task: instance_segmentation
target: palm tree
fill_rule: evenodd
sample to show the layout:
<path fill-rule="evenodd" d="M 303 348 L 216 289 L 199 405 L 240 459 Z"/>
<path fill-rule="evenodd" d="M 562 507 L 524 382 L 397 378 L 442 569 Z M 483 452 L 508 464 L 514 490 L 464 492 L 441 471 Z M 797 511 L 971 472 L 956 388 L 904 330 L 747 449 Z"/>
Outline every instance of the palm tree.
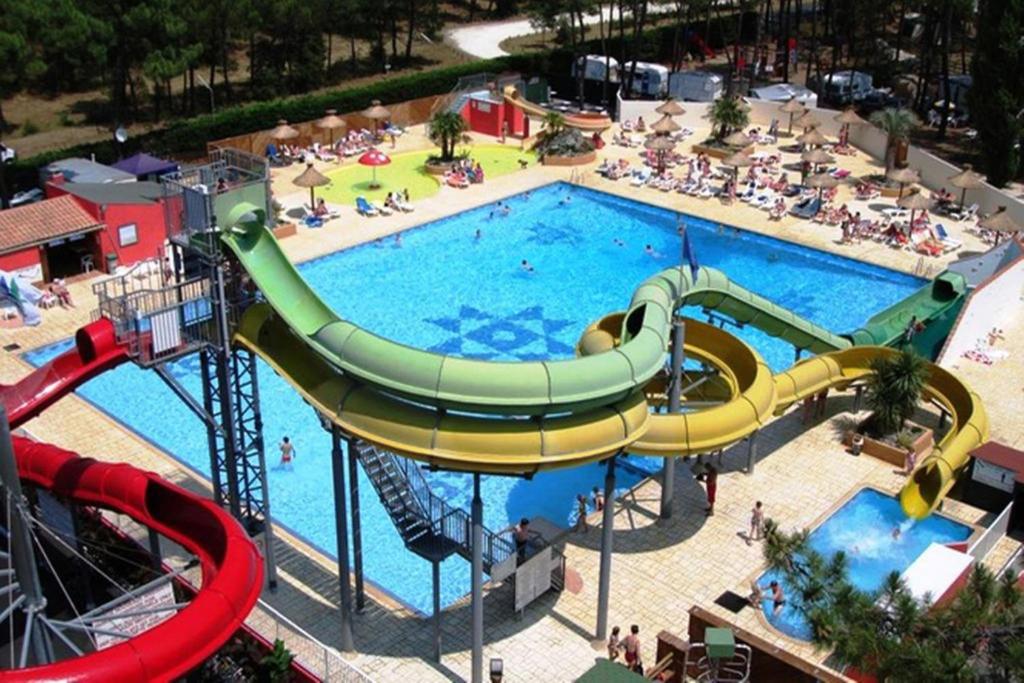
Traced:
<path fill-rule="evenodd" d="M 896 433 L 902 429 L 905 421 L 914 414 L 929 374 L 928 366 L 926 360 L 910 347 L 905 347 L 896 354 L 876 358 L 872 363 L 873 374 L 869 377 L 867 400 L 873 412 L 871 424 L 872 430 L 877 436 L 884 436 Z"/>
<path fill-rule="evenodd" d="M 749 123 L 749 114 L 742 101 L 736 97 L 722 97 L 715 101 L 708 115 L 712 123 L 712 136 L 716 141 L 720 141 L 734 130 L 742 130 Z"/>
<path fill-rule="evenodd" d="M 543 127 L 543 133 L 545 137 L 551 137 L 562 131 L 565 127 L 565 116 L 558 112 L 553 111 L 546 114 L 542 119 Z"/>
<path fill-rule="evenodd" d="M 881 129 L 887 136 L 886 151 L 886 173 L 892 170 L 895 164 L 896 152 L 899 144 L 908 142 L 911 131 L 921 123 L 918 117 L 910 110 L 902 108 L 887 108 L 876 112 L 870 116 L 871 123 Z"/>
<path fill-rule="evenodd" d="M 453 161 L 455 154 L 455 146 L 468 129 L 467 123 L 459 113 L 442 111 L 435 114 L 430 121 L 428 129 L 428 135 L 430 140 L 440 147 L 441 151 L 440 161 L 444 162 Z"/>

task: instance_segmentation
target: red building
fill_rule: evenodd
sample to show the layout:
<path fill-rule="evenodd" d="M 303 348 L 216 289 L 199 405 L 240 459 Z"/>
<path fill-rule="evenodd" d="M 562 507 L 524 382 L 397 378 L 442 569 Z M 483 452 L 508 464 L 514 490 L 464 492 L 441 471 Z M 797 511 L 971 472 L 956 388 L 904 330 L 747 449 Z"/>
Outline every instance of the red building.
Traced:
<path fill-rule="evenodd" d="M 507 104 L 502 97 L 491 94 L 487 89 L 467 95 L 460 112 L 472 131 L 486 134 L 501 138 L 504 129 L 507 135 L 515 137 L 529 137 L 529 121 L 520 108 Z"/>
<path fill-rule="evenodd" d="M 98 233 L 104 230 L 104 225 L 69 196 L 62 196 L 6 210 L 0 212 L 0 271 L 21 271 L 30 279 L 49 280 L 76 274 L 94 267 L 99 242 Z"/>

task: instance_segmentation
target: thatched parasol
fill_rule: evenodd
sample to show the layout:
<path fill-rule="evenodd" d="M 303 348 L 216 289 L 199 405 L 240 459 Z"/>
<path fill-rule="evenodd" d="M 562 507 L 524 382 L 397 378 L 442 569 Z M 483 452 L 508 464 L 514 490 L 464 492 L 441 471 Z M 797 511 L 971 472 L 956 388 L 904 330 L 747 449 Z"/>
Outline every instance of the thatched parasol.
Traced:
<path fill-rule="evenodd" d="M 902 208 L 911 210 L 910 225 L 913 226 L 914 222 L 914 211 L 926 211 L 932 208 L 934 202 L 917 190 L 899 198 L 897 205 Z"/>
<path fill-rule="evenodd" d="M 827 173 L 818 173 L 807 177 L 804 182 L 805 185 L 819 190 L 818 195 L 820 200 L 823 189 L 829 189 L 838 186 L 839 180 Z"/>
<path fill-rule="evenodd" d="M 792 135 L 792 131 L 795 115 L 805 113 L 807 110 L 804 104 L 798 101 L 795 97 L 792 97 L 779 107 L 779 111 L 789 115 L 789 121 L 788 134 Z"/>
<path fill-rule="evenodd" d="M 669 116 L 676 116 L 684 114 L 685 110 L 673 99 L 668 99 L 654 110 L 658 113 Z"/>
<path fill-rule="evenodd" d="M 645 141 L 644 145 L 646 149 L 655 151 L 657 160 L 657 169 L 659 174 L 665 172 L 665 157 L 668 151 L 673 149 L 676 143 L 671 140 L 668 136 L 655 134 L 648 137 Z"/>
<path fill-rule="evenodd" d="M 801 159 L 814 165 L 834 163 L 835 159 L 822 149 L 816 148 L 802 153 Z"/>
<path fill-rule="evenodd" d="M 740 167 L 748 167 L 753 166 L 756 162 L 747 154 L 741 151 L 732 154 L 723 159 L 722 163 L 727 166 L 731 166 L 734 168 L 735 176 L 738 180 Z"/>
<path fill-rule="evenodd" d="M 1024 224 L 1019 223 L 1012 218 L 1007 211 L 1006 206 L 999 206 L 997 211 L 980 220 L 978 224 L 980 228 L 992 231 L 997 233 L 997 241 L 999 235 L 1003 233 L 1009 234 L 1024 232 Z"/>
<path fill-rule="evenodd" d="M 828 143 L 828 139 L 816 128 L 812 128 L 812 129 L 796 138 L 797 142 L 805 145 L 820 146 Z"/>
<path fill-rule="evenodd" d="M 859 116 L 852 107 L 850 107 L 834 117 L 834 120 L 844 125 L 859 125 L 867 122 Z"/>
<path fill-rule="evenodd" d="M 671 116 L 667 114 L 650 126 L 651 131 L 662 134 L 667 134 L 681 130 L 681 126 L 672 119 Z"/>
<path fill-rule="evenodd" d="M 362 115 L 374 121 L 374 133 L 376 136 L 379 121 L 386 120 L 391 118 L 391 114 L 389 110 L 383 107 L 380 100 L 373 100 L 370 107 L 362 112 Z"/>
<path fill-rule="evenodd" d="M 748 147 L 752 142 L 751 138 L 741 131 L 736 131 L 724 138 L 723 142 L 732 147 Z"/>
<path fill-rule="evenodd" d="M 310 189 L 311 203 L 311 208 L 315 209 L 315 187 L 328 185 L 332 181 L 314 168 L 311 162 L 304 171 L 291 182 L 297 186 Z"/>
<path fill-rule="evenodd" d="M 899 183 L 900 187 L 899 193 L 899 197 L 903 198 L 903 190 L 905 185 L 919 182 L 920 177 L 917 171 L 908 167 L 898 169 L 892 169 L 885 176 L 890 180 Z"/>
<path fill-rule="evenodd" d="M 347 125 L 344 119 L 338 116 L 335 109 L 329 109 L 325 111 L 325 116 L 316 122 L 316 127 L 323 129 L 328 130 L 330 135 L 330 140 L 329 144 L 333 145 L 333 137 L 335 129 L 344 129 Z"/>
<path fill-rule="evenodd" d="M 806 111 L 794 121 L 794 125 L 795 125 L 805 130 L 819 127 L 820 123 L 812 114 L 810 111 Z"/>
<path fill-rule="evenodd" d="M 286 120 L 282 119 L 277 122 L 277 126 L 270 132 L 271 137 L 276 140 L 282 140 L 291 139 L 299 136 L 299 131 L 289 125 Z"/>
<path fill-rule="evenodd" d="M 949 178 L 951 184 L 956 187 L 962 189 L 960 207 L 963 208 L 965 201 L 966 191 L 969 189 L 976 189 L 984 186 L 984 180 L 982 176 L 974 171 L 971 164 L 965 164 L 963 170 L 959 173 Z"/>

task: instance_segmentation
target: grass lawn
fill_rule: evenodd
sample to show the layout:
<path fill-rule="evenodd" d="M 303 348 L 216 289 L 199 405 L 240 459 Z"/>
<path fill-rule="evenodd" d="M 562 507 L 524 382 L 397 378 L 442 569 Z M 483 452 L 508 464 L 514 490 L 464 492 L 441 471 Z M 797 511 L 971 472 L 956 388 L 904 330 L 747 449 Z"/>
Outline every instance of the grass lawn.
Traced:
<path fill-rule="evenodd" d="M 422 170 L 426 159 L 434 150 L 401 153 L 393 156 L 391 164 L 377 168 L 377 177 L 380 187 L 373 190 L 369 189 L 374 169 L 354 163 L 326 173 L 331 180 L 331 184 L 317 190 L 317 197 L 323 197 L 328 203 L 340 205 L 354 205 L 356 197 L 363 196 L 373 202 L 383 202 L 388 193 L 408 189 L 411 201 L 416 201 L 436 194 L 440 187 L 439 180 Z M 481 145 L 468 148 L 473 159 L 480 162 L 487 179 L 520 170 L 519 159 L 527 160 L 531 165 L 537 161 L 533 152 L 520 152 L 517 148 L 492 145 Z"/>

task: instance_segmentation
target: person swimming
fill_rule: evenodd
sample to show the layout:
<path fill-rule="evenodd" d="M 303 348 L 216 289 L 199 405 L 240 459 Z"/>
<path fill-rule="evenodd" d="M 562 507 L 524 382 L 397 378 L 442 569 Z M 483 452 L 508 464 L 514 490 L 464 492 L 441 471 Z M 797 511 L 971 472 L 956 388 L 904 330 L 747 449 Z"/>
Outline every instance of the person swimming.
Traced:
<path fill-rule="evenodd" d="M 507 216 L 510 214 L 511 210 L 511 206 L 506 204 L 501 207 L 501 208 L 500 212 L 502 216 Z"/>
<path fill-rule="evenodd" d="M 524 272 L 528 272 L 530 273 L 534 272 L 534 267 L 526 259 L 522 259 L 520 267 Z"/>
<path fill-rule="evenodd" d="M 614 244 L 620 247 L 624 247 L 624 243 L 621 239 L 617 238 L 614 238 L 613 241 Z"/>
<path fill-rule="evenodd" d="M 651 244 L 647 244 L 644 249 L 645 253 L 650 256 L 657 259 L 662 257 L 662 254 L 655 249 Z"/>
<path fill-rule="evenodd" d="M 394 247 L 399 248 L 402 246 L 402 240 L 401 233 L 399 233 L 395 235 L 394 243 Z"/>
<path fill-rule="evenodd" d="M 481 240 L 482 236 L 482 230 L 478 228 L 477 228 L 475 232 L 475 241 L 477 241 Z"/>
<path fill-rule="evenodd" d="M 571 195 L 567 194 L 559 203 L 561 205 L 566 205 L 570 203 L 571 203 Z"/>

